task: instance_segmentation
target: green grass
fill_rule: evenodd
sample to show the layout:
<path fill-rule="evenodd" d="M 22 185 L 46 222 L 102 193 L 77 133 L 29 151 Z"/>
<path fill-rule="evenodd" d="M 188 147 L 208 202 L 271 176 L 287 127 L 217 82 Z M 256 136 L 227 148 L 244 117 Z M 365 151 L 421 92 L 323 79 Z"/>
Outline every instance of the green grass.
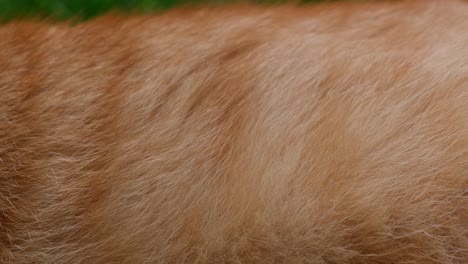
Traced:
<path fill-rule="evenodd" d="M 164 10 L 179 5 L 198 5 L 202 3 L 221 4 L 231 1 L 229 0 L 139 0 L 0 0 L 0 20 L 9 20 L 13 18 L 34 16 L 35 17 L 47 17 L 55 19 L 77 19 L 79 20 L 88 19 L 111 10 L 121 10 L 131 12 L 150 12 L 156 10 Z M 254 2 L 261 3 L 276 3 L 284 0 L 254 0 Z M 303 2 L 322 2 L 327 0 L 300 0 Z"/>

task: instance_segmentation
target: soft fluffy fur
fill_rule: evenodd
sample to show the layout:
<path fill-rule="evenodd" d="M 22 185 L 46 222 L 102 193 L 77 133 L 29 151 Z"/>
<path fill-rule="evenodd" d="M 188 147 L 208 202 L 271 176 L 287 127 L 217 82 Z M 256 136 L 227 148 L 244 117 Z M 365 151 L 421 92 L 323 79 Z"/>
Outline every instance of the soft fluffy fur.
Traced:
<path fill-rule="evenodd" d="M 234 6 L 215 9 L 177 10 L 162 15 L 128 18 L 108 16 L 79 25 L 15 22 L 0 27 L 0 237 L 1 263 L 357 263 L 468 263 L 468 4 L 456 1 L 409 1 L 377 4 L 336 4 L 300 7 L 284 6 L 272 7 Z"/>

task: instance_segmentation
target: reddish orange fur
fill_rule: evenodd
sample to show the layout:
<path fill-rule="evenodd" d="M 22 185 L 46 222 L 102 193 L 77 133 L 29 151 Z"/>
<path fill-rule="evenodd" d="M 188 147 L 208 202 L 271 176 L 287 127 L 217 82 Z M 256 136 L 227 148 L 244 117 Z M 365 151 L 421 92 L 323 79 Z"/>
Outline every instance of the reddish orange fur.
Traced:
<path fill-rule="evenodd" d="M 335 4 L 301 7 L 283 6 L 264 8 L 251 6 L 175 11 L 157 16 L 122 18 L 108 16 L 79 25 L 15 22 L 0 27 L 0 263 L 413 263 L 468 263 L 468 4 L 459 1 L 432 1 L 368 4 Z"/>

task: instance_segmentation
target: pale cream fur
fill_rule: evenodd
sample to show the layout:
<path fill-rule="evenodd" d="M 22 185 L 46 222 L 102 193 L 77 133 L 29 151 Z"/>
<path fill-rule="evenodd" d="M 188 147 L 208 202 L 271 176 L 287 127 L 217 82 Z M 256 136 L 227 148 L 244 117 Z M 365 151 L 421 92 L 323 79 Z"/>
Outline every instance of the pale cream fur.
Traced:
<path fill-rule="evenodd" d="M 110 15 L 75 26 L 62 23 L 12 22 L 0 28 L 0 263 L 300 263 L 327 264 L 432 263 L 455 264 L 468 263 L 468 6 L 465 1 L 430 1 L 261 7 L 245 5 L 218 8 L 180 9 L 158 15 L 130 17 Z"/>

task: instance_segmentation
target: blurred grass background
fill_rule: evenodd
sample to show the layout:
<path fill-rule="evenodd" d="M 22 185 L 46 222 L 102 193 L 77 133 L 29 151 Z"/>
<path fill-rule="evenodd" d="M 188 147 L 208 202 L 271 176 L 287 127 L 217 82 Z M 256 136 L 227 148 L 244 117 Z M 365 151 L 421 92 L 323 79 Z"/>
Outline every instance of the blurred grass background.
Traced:
<path fill-rule="evenodd" d="M 131 12 L 140 12 L 145 13 L 157 10 L 165 10 L 180 5 L 199 5 L 203 3 L 214 4 L 218 5 L 229 2 L 233 2 L 233 0 L 142 0 L 0 0 L 0 20 L 4 21 L 20 17 L 46 17 L 60 20 L 67 19 L 85 20 L 106 12 L 112 10 L 121 10 Z M 269 4 L 284 2 L 284 0 L 252 0 L 256 3 Z M 298 0 L 302 3 L 331 1 L 329 0 Z"/>

